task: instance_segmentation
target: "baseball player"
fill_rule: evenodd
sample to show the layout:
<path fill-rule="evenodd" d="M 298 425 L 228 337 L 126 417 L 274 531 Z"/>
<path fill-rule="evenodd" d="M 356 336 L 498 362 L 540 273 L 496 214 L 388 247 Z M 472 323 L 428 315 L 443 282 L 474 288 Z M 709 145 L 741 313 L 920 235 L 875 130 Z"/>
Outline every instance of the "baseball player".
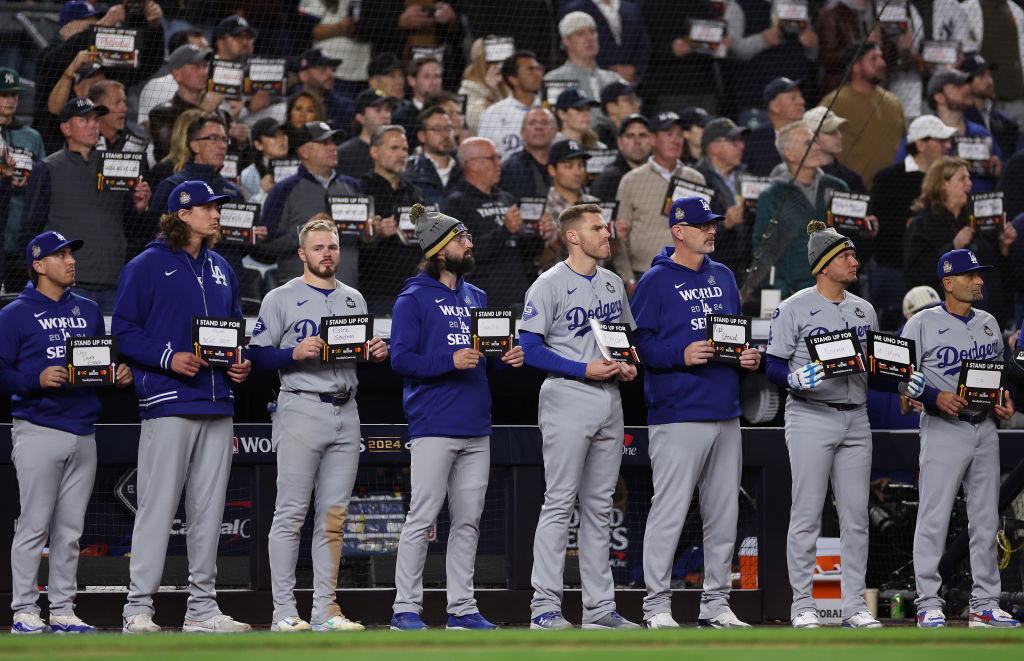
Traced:
<path fill-rule="evenodd" d="M 622 279 L 597 264 L 610 256 L 609 232 L 596 204 L 571 205 L 559 214 L 558 226 L 570 256 L 541 275 L 527 291 L 520 336 L 527 363 L 550 374 L 541 387 L 538 417 L 542 434 L 546 489 L 534 540 L 533 595 L 531 606 L 531 629 L 566 629 L 572 626 L 561 613 L 563 575 L 569 523 L 578 494 L 580 512 L 579 559 L 583 593 L 583 629 L 635 629 L 638 625 L 623 618 L 615 610 L 613 578 L 609 562 L 609 521 L 622 453 L 623 418 L 618 381 L 630 381 L 637 375 L 635 366 L 604 360 L 590 330 L 589 319 L 634 325 Z"/>
<path fill-rule="evenodd" d="M 410 215 L 425 258 L 421 273 L 407 280 L 394 306 L 392 326 L 392 368 L 404 377 L 403 403 L 411 442 L 411 469 L 412 491 L 410 509 L 400 535 L 395 578 L 397 591 L 391 630 L 427 629 L 420 616 L 423 602 L 422 575 L 427 552 L 428 536 L 447 495 L 451 520 L 446 559 L 448 630 L 486 630 L 498 628 L 479 613 L 473 590 L 473 575 L 479 531 L 479 520 L 484 504 L 490 466 L 491 401 L 483 355 L 471 346 L 470 309 L 487 307 L 486 293 L 463 279 L 473 269 L 472 240 L 464 225 L 455 218 L 414 205 Z M 522 347 L 515 346 L 502 356 L 500 361 L 515 368 L 523 365 Z"/>
<path fill-rule="evenodd" d="M 344 525 L 358 466 L 361 436 L 358 412 L 354 397 L 358 384 L 355 363 L 321 364 L 320 357 L 324 343 L 318 332 L 322 317 L 367 314 L 366 305 L 361 293 L 335 279 L 341 253 L 335 223 L 325 214 L 308 221 L 300 230 L 298 255 L 303 264 L 304 274 L 269 292 L 263 300 L 249 346 L 251 360 L 258 369 L 279 369 L 281 388 L 273 421 L 273 444 L 277 460 L 277 494 L 275 513 L 269 536 L 269 556 L 274 604 L 272 632 L 363 630 L 363 626 L 344 617 L 335 599 Z M 314 488 L 316 493 L 312 550 L 314 581 L 312 616 L 309 623 L 298 616 L 294 591 L 300 533 Z M 376 336 L 368 341 L 368 357 L 375 363 L 387 359 L 387 345 Z"/>
<path fill-rule="evenodd" d="M 209 248 L 219 236 L 217 204 L 228 198 L 216 195 L 202 180 L 179 183 L 168 199 L 168 211 L 160 220 L 160 235 L 125 266 L 120 275 L 112 325 L 121 352 L 132 360 L 142 419 L 138 455 L 138 508 L 133 529 L 128 600 L 123 610 L 124 633 L 153 633 L 161 630 L 153 620 L 153 594 L 158 590 L 166 556 L 168 533 L 187 481 L 185 502 L 189 567 L 189 595 L 183 627 L 184 632 L 233 632 L 250 630 L 250 626 L 221 613 L 215 599 L 217 551 L 232 453 L 233 383 L 242 383 L 252 367 L 248 359 L 227 369 L 213 368 L 191 351 L 193 316 L 242 318 L 237 279 L 225 259 Z"/>
<path fill-rule="evenodd" d="M 872 443 L 866 405 L 867 375 L 862 373 L 822 381 L 823 366 L 812 361 L 804 338 L 851 328 L 862 343 L 868 330 L 877 330 L 877 317 L 870 303 L 846 290 L 857 281 L 858 262 L 853 242 L 817 220 L 809 223 L 808 260 L 817 285 L 800 290 L 780 304 L 771 320 L 767 362 L 768 379 L 790 390 L 785 412 L 785 437 L 790 457 L 792 477 L 792 500 L 787 550 L 787 563 L 793 595 L 791 618 L 793 628 L 815 628 L 820 626 L 812 593 L 816 541 L 821 529 L 822 507 L 830 478 L 839 514 L 842 566 L 842 610 L 844 627 L 878 628 L 882 625 L 869 613 L 864 597 L 868 542 L 868 504 Z M 918 395 L 923 382 L 920 374 L 913 383 L 915 389 L 903 394 Z"/>
<path fill-rule="evenodd" d="M 980 265 L 975 254 L 966 248 L 946 252 L 937 262 L 937 271 L 945 296 L 943 304 L 918 312 L 907 323 L 901 335 L 915 340 L 918 360 L 926 379 L 922 400 L 919 493 L 919 506 L 914 541 L 917 623 L 920 628 L 945 627 L 944 602 L 938 595 L 941 584 L 939 562 L 945 545 L 954 499 L 962 483 L 966 495 L 972 580 L 969 627 L 1018 627 L 1015 617 L 999 608 L 1001 584 L 997 559 L 998 502 L 1000 469 L 999 443 L 995 418 L 1006 420 L 1014 414 L 1014 406 L 1006 390 L 1002 404 L 985 413 L 971 417 L 961 411 L 968 403 L 956 393 L 962 360 L 1002 360 L 1003 344 L 998 323 L 992 315 L 972 306 L 982 300 L 982 272 L 994 267 Z"/>
<path fill-rule="evenodd" d="M 96 470 L 95 424 L 100 417 L 101 403 L 93 388 L 67 388 L 68 374 L 65 358 L 66 338 L 105 335 L 104 320 L 97 303 L 71 292 L 75 279 L 75 260 L 71 253 L 85 244 L 81 239 L 70 240 L 51 230 L 35 237 L 26 248 L 31 280 L 17 298 L 0 311 L 0 390 L 11 395 L 13 459 L 17 475 L 21 508 L 11 550 L 13 623 L 10 631 L 15 634 L 64 633 L 91 633 L 97 630 L 74 614 L 80 539 Z M 49 539 L 48 579 L 49 626 L 39 616 L 37 579 L 41 554 Z M 123 363 L 115 371 L 118 386 L 131 383 L 131 372 Z"/>
<path fill-rule="evenodd" d="M 748 628 L 729 607 L 741 471 L 741 444 L 738 370 L 734 366 L 708 363 L 715 350 L 707 338 L 705 316 L 710 313 L 736 315 L 743 313 L 737 285 L 730 269 L 708 257 L 715 250 L 716 224 L 725 217 L 713 213 L 704 198 L 693 197 L 676 200 L 668 212 L 673 245 L 664 249 L 637 283 L 631 302 L 637 324 L 636 342 L 647 368 L 644 388 L 650 434 L 649 448 L 655 489 L 645 531 L 643 563 L 647 594 L 644 600 L 644 618 L 647 628 L 679 628 L 671 613 L 671 575 L 677 546 L 695 486 L 700 485 L 700 507 L 704 528 L 704 586 L 698 619 L 698 627 Z M 753 372 L 760 365 L 759 349 L 751 347 L 739 354 L 739 367 Z"/>

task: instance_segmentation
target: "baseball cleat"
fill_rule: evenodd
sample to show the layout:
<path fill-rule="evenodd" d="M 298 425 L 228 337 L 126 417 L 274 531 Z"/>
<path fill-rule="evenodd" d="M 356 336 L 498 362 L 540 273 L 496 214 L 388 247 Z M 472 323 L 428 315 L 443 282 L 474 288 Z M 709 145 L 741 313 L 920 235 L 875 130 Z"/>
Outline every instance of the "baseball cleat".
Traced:
<path fill-rule="evenodd" d="M 698 619 L 697 628 L 732 629 L 752 628 L 750 625 L 738 619 L 731 609 L 727 608 L 724 612 L 712 618 L 704 619 Z"/>
<path fill-rule="evenodd" d="M 237 621 L 225 614 L 221 613 L 205 620 L 199 621 L 186 618 L 182 628 L 182 633 L 235 633 L 251 631 L 251 627 L 249 624 Z"/>
<path fill-rule="evenodd" d="M 649 629 L 677 629 L 681 627 L 673 618 L 670 612 L 662 612 L 654 615 L 650 618 L 644 621 L 644 626 Z"/>
<path fill-rule="evenodd" d="M 946 628 L 946 620 L 942 611 L 938 609 L 931 609 L 918 611 L 917 616 L 917 628 Z"/>
<path fill-rule="evenodd" d="M 128 617 L 123 617 L 123 626 L 122 631 L 126 634 L 136 634 L 159 633 L 162 628 L 154 622 L 151 615 L 143 613 L 139 613 Z"/>
<path fill-rule="evenodd" d="M 69 634 L 96 633 L 97 628 L 86 623 L 73 613 L 67 615 L 61 615 L 51 614 L 49 618 L 49 623 L 51 631 L 56 634 Z"/>
<path fill-rule="evenodd" d="M 849 617 L 843 619 L 841 627 L 846 628 L 860 628 L 875 629 L 882 628 L 882 624 L 867 611 L 860 611 Z"/>
<path fill-rule="evenodd" d="M 273 622 L 270 629 L 273 632 L 291 632 L 308 631 L 312 630 L 312 626 L 298 616 L 289 616 L 280 620 Z"/>
<path fill-rule="evenodd" d="M 1001 609 L 997 608 L 987 610 L 970 612 L 969 627 L 974 628 L 1010 628 L 1019 627 L 1020 623 L 1012 615 Z"/>
<path fill-rule="evenodd" d="M 640 629 L 639 625 L 623 618 L 617 612 L 613 611 L 593 622 L 582 624 L 582 629 Z"/>
<path fill-rule="evenodd" d="M 409 612 L 393 613 L 389 628 L 394 631 L 404 631 L 427 630 L 429 628 L 422 620 L 418 613 Z"/>
<path fill-rule="evenodd" d="M 537 630 L 561 630 L 573 628 L 573 625 L 565 619 L 560 611 L 550 611 L 533 618 L 530 625 L 530 629 Z"/>
<path fill-rule="evenodd" d="M 449 614 L 446 629 L 449 630 L 497 630 L 499 627 L 485 619 L 479 612 L 461 616 L 457 616 Z"/>
<path fill-rule="evenodd" d="M 319 632 L 342 631 L 363 631 L 365 628 L 361 623 L 350 620 L 342 614 L 339 613 L 322 623 L 312 625 L 312 629 Z"/>
<path fill-rule="evenodd" d="M 41 619 L 37 613 L 27 612 L 21 612 L 14 615 L 12 625 L 10 630 L 12 634 L 37 634 L 48 633 L 50 630 L 49 626 Z"/>
<path fill-rule="evenodd" d="M 807 610 L 798 614 L 792 618 L 791 623 L 793 628 L 801 629 L 810 628 L 819 628 L 821 625 L 816 612 L 813 610 Z"/>

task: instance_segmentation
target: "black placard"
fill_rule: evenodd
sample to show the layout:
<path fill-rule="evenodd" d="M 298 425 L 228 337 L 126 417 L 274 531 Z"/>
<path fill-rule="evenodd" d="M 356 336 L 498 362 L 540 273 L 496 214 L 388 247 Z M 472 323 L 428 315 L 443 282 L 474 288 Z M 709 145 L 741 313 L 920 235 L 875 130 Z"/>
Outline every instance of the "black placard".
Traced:
<path fill-rule="evenodd" d="M 502 356 L 512 348 L 514 342 L 515 328 L 515 318 L 512 309 L 484 308 L 471 308 L 471 332 L 473 348 L 486 355 Z"/>
<path fill-rule="evenodd" d="M 848 232 L 859 233 L 866 229 L 865 219 L 868 214 L 868 204 L 870 199 L 868 195 L 833 190 L 827 212 L 827 225 Z"/>
<path fill-rule="evenodd" d="M 100 156 L 100 168 L 97 177 L 97 190 L 104 191 L 127 192 L 133 191 L 141 181 L 141 170 L 144 154 L 137 152 L 123 152 L 101 151 Z"/>
<path fill-rule="evenodd" d="M 971 194 L 971 204 L 970 223 L 972 228 L 984 230 L 1001 230 L 1005 228 L 1005 214 L 1002 191 L 991 191 L 993 192 Z"/>
<path fill-rule="evenodd" d="M 406 245 L 419 245 L 419 241 L 415 236 L 415 223 L 409 218 L 412 206 L 398 206 L 395 212 L 399 237 Z M 440 207 L 436 204 L 423 204 L 428 212 L 437 212 Z"/>
<path fill-rule="evenodd" d="M 94 386 L 110 386 L 116 383 L 117 340 L 113 336 L 92 336 L 90 337 L 69 337 L 66 341 L 66 355 L 68 375 L 67 387 Z"/>
<path fill-rule="evenodd" d="M 368 360 L 368 344 L 372 337 L 374 315 L 370 314 L 359 315 L 322 317 L 320 327 L 320 336 L 324 343 L 321 354 L 321 363 L 354 362 L 364 362 Z"/>
<path fill-rule="evenodd" d="M 686 180 L 672 175 L 670 179 L 668 188 L 666 192 L 665 197 L 662 214 L 667 216 L 674 201 L 682 198 L 691 197 L 700 197 L 709 203 L 714 195 L 714 189 L 709 187 Z"/>
<path fill-rule="evenodd" d="M 601 210 L 602 216 L 608 228 L 610 239 L 619 239 L 615 223 L 618 216 L 619 201 L 612 201 L 610 202 L 601 202 L 597 203 Z"/>
<path fill-rule="evenodd" d="M 721 58 L 721 45 L 727 30 L 725 21 L 721 20 L 689 19 L 688 24 L 688 41 L 695 52 Z"/>
<path fill-rule="evenodd" d="M 772 182 L 771 177 L 762 177 L 744 174 L 740 176 L 740 189 L 739 200 L 744 206 L 745 210 L 752 213 L 756 212 L 757 202 L 761 194 Z"/>
<path fill-rule="evenodd" d="M 253 57 L 248 60 L 243 86 L 243 91 L 248 94 L 265 91 L 275 95 L 283 96 L 286 91 L 286 60 L 282 58 L 273 58 Z"/>
<path fill-rule="evenodd" d="M 245 68 L 243 64 L 231 61 L 215 59 L 211 62 L 208 83 L 208 91 L 223 94 L 226 98 L 238 99 L 242 97 L 245 80 Z"/>
<path fill-rule="evenodd" d="M 236 184 L 239 182 L 239 171 L 238 167 L 239 163 L 239 155 L 235 154 L 229 153 L 225 155 L 223 164 L 219 173 L 220 176 Z"/>
<path fill-rule="evenodd" d="M 278 159 L 272 159 L 269 164 L 274 182 L 278 183 L 291 176 L 296 174 L 301 163 L 300 159 L 294 158 L 282 158 Z"/>
<path fill-rule="evenodd" d="M 374 235 L 372 220 L 374 213 L 374 199 L 370 196 L 328 196 L 328 203 L 330 214 L 336 225 L 339 236 L 354 236 L 361 237 Z"/>
<path fill-rule="evenodd" d="M 227 367 L 242 363 L 242 350 L 245 325 L 244 319 L 193 316 L 192 324 L 193 353 L 207 362 L 210 366 Z"/>
<path fill-rule="evenodd" d="M 24 148 L 13 146 L 8 146 L 7 153 L 8 158 L 13 161 L 13 167 L 10 174 L 12 178 L 26 177 L 30 174 L 35 162 L 34 155 L 30 150 Z"/>
<path fill-rule="evenodd" d="M 221 241 L 228 243 L 250 245 L 256 242 L 253 228 L 259 224 L 261 205 L 257 204 L 229 202 L 219 206 L 220 217 Z"/>
<path fill-rule="evenodd" d="M 96 53 L 97 62 L 102 66 L 107 68 L 118 67 L 134 68 L 138 66 L 139 55 L 138 44 L 138 31 L 134 29 L 99 26 L 95 26 L 93 43 L 89 47 L 90 51 Z"/>
<path fill-rule="evenodd" d="M 915 340 L 879 332 L 868 330 L 866 340 L 869 372 L 873 375 L 892 377 L 902 380 L 908 380 L 915 370 L 916 349 Z"/>
<path fill-rule="evenodd" d="M 822 378 L 826 379 L 866 372 L 860 344 L 854 329 L 845 329 L 840 331 L 807 337 L 805 339 L 812 361 L 820 363 L 824 370 Z"/>
<path fill-rule="evenodd" d="M 591 318 L 589 322 L 596 342 L 603 356 L 607 360 L 632 364 L 637 364 L 641 362 L 638 355 L 632 330 L 628 324 L 602 322 L 595 318 Z"/>
<path fill-rule="evenodd" d="M 957 394 L 967 401 L 967 406 L 959 412 L 961 417 L 969 417 L 985 412 L 1002 403 L 1006 377 L 1005 363 L 1001 361 L 984 361 L 962 360 L 958 381 Z"/>
<path fill-rule="evenodd" d="M 518 204 L 523 225 L 523 231 L 524 235 L 536 235 L 540 234 L 540 221 L 545 209 L 546 203 L 546 197 L 538 196 L 524 196 L 519 199 Z"/>
<path fill-rule="evenodd" d="M 579 88 L 579 83 L 574 80 L 544 80 L 542 84 L 542 99 L 552 110 L 556 105 L 558 96 L 564 91 L 571 88 Z"/>
<path fill-rule="evenodd" d="M 507 59 L 512 56 L 515 51 L 515 43 L 513 37 L 507 36 L 488 36 L 483 39 L 484 60 L 489 64 L 497 64 L 502 63 Z"/>
<path fill-rule="evenodd" d="M 921 50 L 921 56 L 927 70 L 932 71 L 936 71 L 946 68 L 953 68 L 960 56 L 958 42 L 954 41 L 929 41 L 927 40 L 923 42 Z"/>
<path fill-rule="evenodd" d="M 587 181 L 592 181 L 614 162 L 618 155 L 617 149 L 592 149 L 585 152 L 591 157 L 585 160 L 585 168 Z"/>
<path fill-rule="evenodd" d="M 909 27 L 909 18 L 910 14 L 907 2 L 900 0 L 889 0 L 881 9 L 878 16 L 879 23 L 883 32 L 888 35 L 897 35 L 908 31 Z"/>
<path fill-rule="evenodd" d="M 991 137 L 976 136 L 978 137 L 956 137 L 953 151 L 955 156 L 967 161 L 970 174 L 974 176 L 984 176 L 988 174 L 988 165 L 993 153 L 993 145 Z"/>
<path fill-rule="evenodd" d="M 781 0 L 775 4 L 775 18 L 781 30 L 788 33 L 799 33 L 807 29 L 809 25 L 809 12 L 807 3 L 803 0 Z"/>
<path fill-rule="evenodd" d="M 711 361 L 738 365 L 742 352 L 749 348 L 751 340 L 752 318 L 748 316 L 744 316 L 717 314 L 706 314 L 706 321 L 707 338 L 712 344 L 714 351 Z"/>

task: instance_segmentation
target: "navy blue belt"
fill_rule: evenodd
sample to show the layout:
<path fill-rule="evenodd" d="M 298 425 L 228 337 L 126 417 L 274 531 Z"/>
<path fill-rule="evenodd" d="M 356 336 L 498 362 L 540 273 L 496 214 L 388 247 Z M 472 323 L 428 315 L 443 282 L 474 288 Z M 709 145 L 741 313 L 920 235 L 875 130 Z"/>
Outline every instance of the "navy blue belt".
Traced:
<path fill-rule="evenodd" d="M 326 394 L 303 391 L 291 390 L 289 391 L 284 391 L 294 394 L 306 394 L 318 397 L 321 402 L 335 406 L 342 406 L 348 402 L 352 397 L 352 393 L 350 392 L 331 394 Z"/>
<path fill-rule="evenodd" d="M 822 404 L 839 411 L 851 411 L 863 407 L 865 404 L 835 403 L 808 399 L 794 394 L 791 391 L 790 395 L 795 399 L 808 403 Z"/>
<path fill-rule="evenodd" d="M 986 420 L 990 414 L 987 410 L 973 415 L 966 415 L 958 412 L 957 418 L 962 421 L 972 424 L 978 424 Z"/>
<path fill-rule="evenodd" d="M 573 381 L 590 385 L 600 385 L 612 383 L 616 381 L 617 377 L 611 377 L 605 380 L 598 380 L 583 378 L 568 376 L 563 376 L 562 379 L 569 381 Z"/>

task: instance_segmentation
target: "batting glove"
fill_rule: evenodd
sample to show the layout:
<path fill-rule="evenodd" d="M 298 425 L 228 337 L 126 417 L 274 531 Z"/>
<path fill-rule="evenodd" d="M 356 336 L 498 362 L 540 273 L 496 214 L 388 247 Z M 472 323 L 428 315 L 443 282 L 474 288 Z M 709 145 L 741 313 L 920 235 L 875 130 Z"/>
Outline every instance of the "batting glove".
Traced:
<path fill-rule="evenodd" d="M 790 388 L 797 390 L 811 390 L 820 384 L 823 371 L 821 363 L 813 362 L 805 365 L 801 368 L 792 372 L 788 376 L 788 381 Z"/>
<path fill-rule="evenodd" d="M 901 382 L 898 387 L 899 392 L 904 396 L 911 399 L 916 399 L 923 394 L 925 387 L 925 378 L 922 372 L 913 372 L 910 377 L 909 381 Z"/>

